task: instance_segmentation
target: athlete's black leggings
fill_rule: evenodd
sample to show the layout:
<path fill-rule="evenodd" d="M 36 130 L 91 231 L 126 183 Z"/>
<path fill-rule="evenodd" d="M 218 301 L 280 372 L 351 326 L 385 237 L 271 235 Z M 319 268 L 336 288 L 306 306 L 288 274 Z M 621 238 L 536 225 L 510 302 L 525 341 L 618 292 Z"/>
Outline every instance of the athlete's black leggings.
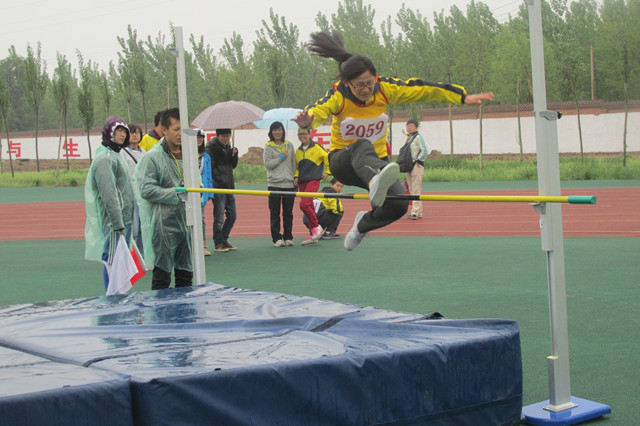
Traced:
<path fill-rule="evenodd" d="M 343 184 L 355 186 L 369 190 L 369 181 L 383 168 L 389 163 L 387 159 L 379 158 L 371 142 L 365 139 L 360 139 L 342 149 L 331 151 L 329 155 L 330 170 L 332 175 Z M 366 232 L 383 227 L 401 218 L 408 210 L 408 200 L 393 200 L 387 199 L 383 205 L 368 212 L 358 224 L 358 232 Z M 405 194 L 404 188 L 398 178 L 389 189 L 387 194 Z"/>

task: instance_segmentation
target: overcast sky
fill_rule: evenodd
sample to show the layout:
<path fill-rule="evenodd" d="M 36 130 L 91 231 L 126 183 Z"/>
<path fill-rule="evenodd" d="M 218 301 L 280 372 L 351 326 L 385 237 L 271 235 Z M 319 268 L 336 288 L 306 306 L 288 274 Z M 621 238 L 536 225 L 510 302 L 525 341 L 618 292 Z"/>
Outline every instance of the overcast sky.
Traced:
<path fill-rule="evenodd" d="M 3 17 L 0 27 L 0 59 L 5 58 L 11 45 L 15 46 L 19 55 L 26 55 L 27 42 L 35 47 L 39 40 L 42 44 L 42 54 L 47 63 L 47 70 L 50 75 L 56 65 L 56 51 L 66 56 L 76 69 L 76 49 L 80 50 L 85 58 L 98 63 L 102 69 L 106 69 L 110 60 L 115 60 L 119 47 L 116 36 L 126 37 L 128 24 L 138 31 L 139 38 L 146 39 L 150 34 L 154 39 L 159 31 L 169 36 L 169 20 L 177 26 L 182 26 L 185 40 L 185 49 L 190 50 L 189 35 L 202 36 L 217 54 L 225 38 L 229 39 L 234 31 L 241 35 L 247 46 L 255 39 L 255 31 L 260 28 L 262 19 L 268 19 L 270 8 L 300 29 L 301 39 L 306 39 L 309 33 L 316 31 L 315 18 L 320 11 L 330 19 L 331 14 L 336 12 L 340 0 L 327 0 L 322 3 L 296 0 L 177 0 L 112 0 L 108 2 L 79 0 L 7 0 L 0 9 Z M 451 5 L 455 5 L 464 11 L 471 0 L 444 0 L 436 1 L 414 0 L 364 0 L 364 4 L 370 4 L 375 11 L 376 28 L 379 32 L 380 23 L 388 16 L 395 17 L 402 4 L 430 19 L 435 11 L 445 10 L 447 15 Z M 507 20 L 509 12 L 514 16 L 523 0 L 484 0 L 500 22 Z"/>

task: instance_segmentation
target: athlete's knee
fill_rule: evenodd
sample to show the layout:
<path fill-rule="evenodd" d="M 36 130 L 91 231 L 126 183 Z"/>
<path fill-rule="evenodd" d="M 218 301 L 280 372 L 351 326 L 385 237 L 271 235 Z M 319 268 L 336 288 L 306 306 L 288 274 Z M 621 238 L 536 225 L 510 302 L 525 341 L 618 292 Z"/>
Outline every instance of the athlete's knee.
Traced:
<path fill-rule="evenodd" d="M 409 205 L 409 201 L 405 199 L 388 199 L 385 203 L 385 207 L 388 207 L 389 216 L 393 217 L 393 220 L 397 220 L 401 218 L 405 215 L 408 210 Z"/>

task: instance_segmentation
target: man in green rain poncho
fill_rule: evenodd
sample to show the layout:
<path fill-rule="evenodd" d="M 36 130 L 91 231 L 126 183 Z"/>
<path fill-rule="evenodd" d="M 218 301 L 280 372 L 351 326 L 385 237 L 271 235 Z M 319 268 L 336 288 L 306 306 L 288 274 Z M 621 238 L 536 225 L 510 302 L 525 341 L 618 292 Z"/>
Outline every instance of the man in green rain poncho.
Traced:
<path fill-rule="evenodd" d="M 139 202 L 146 264 L 154 266 L 152 280 L 152 290 L 166 289 L 170 286 L 172 270 L 175 272 L 175 287 L 192 286 L 193 275 L 190 234 L 186 221 L 185 205 L 175 192 L 174 187 L 184 186 L 184 171 L 182 158 L 180 117 L 178 107 L 164 112 L 160 122 L 165 135 L 139 162 L 135 170 L 135 191 Z"/>
<path fill-rule="evenodd" d="M 130 131 L 124 119 L 117 116 L 111 116 L 106 119 L 102 131 L 102 144 L 96 151 L 96 155 L 90 167 L 85 184 L 85 204 L 86 214 L 85 237 L 85 258 L 89 260 L 103 261 L 105 265 L 103 276 L 106 291 L 109 283 L 109 269 L 112 264 L 119 236 L 123 234 L 128 244 L 130 240 L 134 205 L 134 196 L 128 164 L 119 153 L 121 149 L 129 144 Z"/>

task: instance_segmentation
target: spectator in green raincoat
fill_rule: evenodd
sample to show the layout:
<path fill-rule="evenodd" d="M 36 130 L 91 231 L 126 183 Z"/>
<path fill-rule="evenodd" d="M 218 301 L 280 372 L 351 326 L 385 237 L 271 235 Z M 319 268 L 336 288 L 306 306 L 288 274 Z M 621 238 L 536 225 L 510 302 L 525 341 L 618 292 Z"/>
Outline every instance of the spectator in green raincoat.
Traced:
<path fill-rule="evenodd" d="M 140 160 L 135 170 L 135 188 L 140 211 L 145 252 L 145 261 L 147 265 L 153 265 L 152 290 L 169 288 L 171 282 L 171 273 L 175 272 L 175 287 L 191 286 L 193 278 L 190 233 L 186 223 L 185 205 L 175 192 L 174 187 L 184 186 L 184 172 L 181 145 L 181 128 L 179 110 L 176 108 L 165 111 L 160 122 L 165 136 L 144 156 Z"/>
<path fill-rule="evenodd" d="M 102 130 L 102 144 L 96 151 L 96 155 L 90 167 L 85 184 L 85 207 L 86 211 L 85 242 L 86 246 L 85 258 L 89 260 L 103 261 L 105 265 L 103 275 L 106 292 L 108 287 L 110 270 L 119 236 L 123 234 L 128 244 L 130 242 L 134 205 L 134 194 L 131 182 L 129 167 L 126 161 L 119 153 L 122 148 L 129 144 L 130 132 L 125 120 L 117 116 L 110 116 L 106 120 Z"/>

